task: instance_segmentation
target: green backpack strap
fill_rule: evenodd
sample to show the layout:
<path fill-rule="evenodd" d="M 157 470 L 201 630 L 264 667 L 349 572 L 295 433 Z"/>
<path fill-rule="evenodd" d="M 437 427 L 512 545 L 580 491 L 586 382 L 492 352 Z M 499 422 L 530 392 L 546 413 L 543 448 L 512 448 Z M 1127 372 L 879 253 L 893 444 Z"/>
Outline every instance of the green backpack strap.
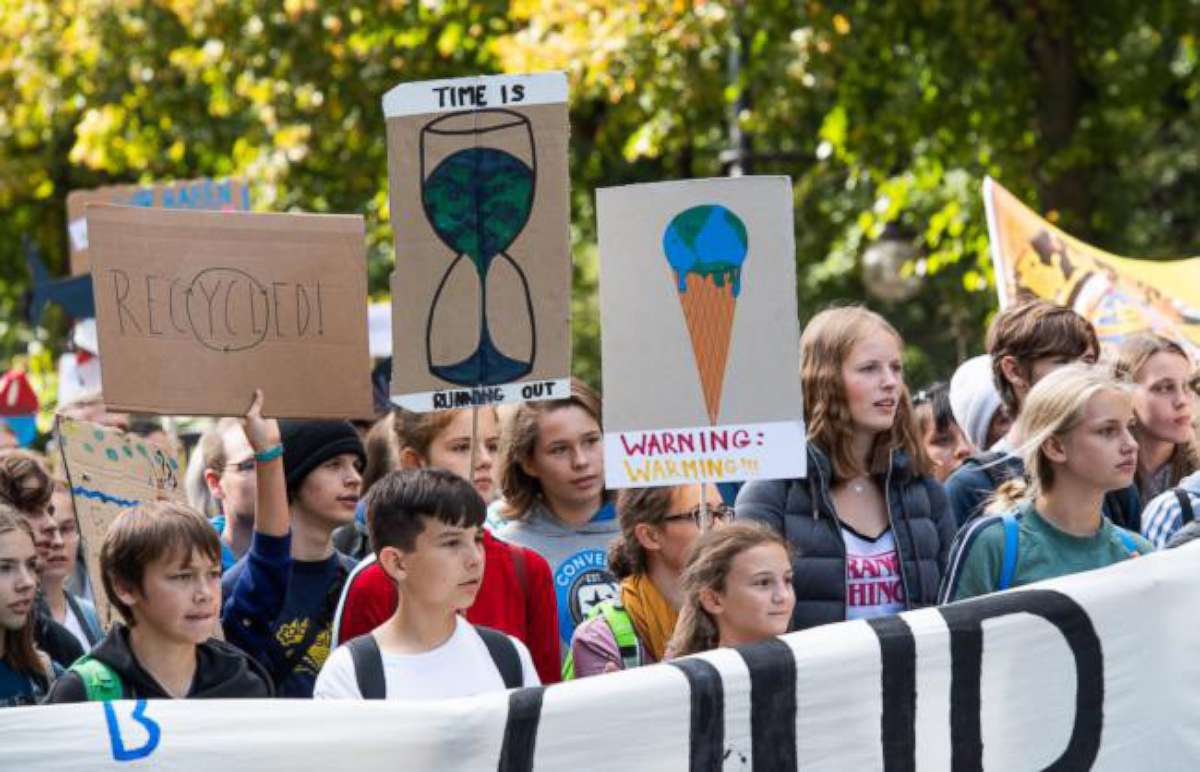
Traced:
<path fill-rule="evenodd" d="M 641 646 L 631 619 L 625 609 L 617 601 L 607 601 L 592 608 L 588 615 L 589 620 L 601 615 L 612 632 L 622 660 L 622 669 L 630 669 L 638 667 L 641 663 Z M 573 652 L 569 650 L 562 667 L 562 681 L 573 680 L 575 675 Z"/>
<path fill-rule="evenodd" d="M 70 666 L 69 671 L 77 674 L 81 679 L 84 685 L 88 701 L 102 701 L 106 702 L 123 699 L 124 694 L 123 684 L 118 673 L 101 661 L 94 658 L 90 655 L 85 655 Z"/>
<path fill-rule="evenodd" d="M 606 602 L 600 605 L 599 610 L 614 635 L 622 660 L 622 667 L 627 670 L 639 667 L 641 659 L 641 649 L 633 623 L 628 613 L 623 606 L 613 602 Z"/>

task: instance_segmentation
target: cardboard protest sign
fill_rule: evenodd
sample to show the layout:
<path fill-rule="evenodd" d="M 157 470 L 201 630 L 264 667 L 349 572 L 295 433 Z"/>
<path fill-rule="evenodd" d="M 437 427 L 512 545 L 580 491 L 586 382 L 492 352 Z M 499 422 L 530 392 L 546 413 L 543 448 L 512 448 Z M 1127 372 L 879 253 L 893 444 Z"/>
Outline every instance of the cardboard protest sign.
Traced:
<path fill-rule="evenodd" d="M 102 626 L 107 628 L 112 620 L 111 605 L 104 590 L 100 569 L 100 551 L 109 526 L 122 511 L 138 505 L 164 499 L 185 502 L 182 475 L 178 459 L 173 452 L 143 438 L 101 425 L 60 417 L 57 424 L 59 445 L 81 535 L 85 548 L 86 562 L 95 598 L 97 613 Z"/>
<path fill-rule="evenodd" d="M 71 274 L 75 275 L 89 273 L 90 261 L 88 256 L 89 238 L 86 209 L 89 204 L 112 204 L 133 206 L 226 211 L 247 211 L 251 207 L 249 185 L 245 181 L 234 179 L 220 181 L 204 178 L 192 180 L 166 183 L 147 186 L 129 185 L 109 186 L 95 189 L 71 191 L 67 197 L 67 224 Z"/>
<path fill-rule="evenodd" d="M 805 472 L 805 437 L 797 360 L 799 335 L 796 301 L 791 184 L 785 177 L 745 177 L 658 183 L 602 189 L 597 192 L 600 257 L 600 298 L 604 392 L 605 467 L 608 488 L 803 476 Z"/>
<path fill-rule="evenodd" d="M 568 131 L 566 78 L 562 72 L 408 83 L 395 87 L 382 100 L 387 123 L 391 220 L 395 234 L 396 267 L 392 277 L 393 327 L 392 402 L 417 411 L 560 397 L 569 394 L 571 270 L 567 154 Z"/>
<path fill-rule="evenodd" d="M 92 205 L 89 212 L 100 356 L 105 401 L 112 409 L 182 415 L 242 415 L 257 386 L 265 391 L 264 413 L 277 417 L 318 418 L 370 417 L 373 413 L 368 349 L 364 225 L 361 216 L 331 215 L 224 213 Z"/>
<path fill-rule="evenodd" d="M 1002 309 L 1027 293 L 1072 308 L 1093 323 L 1102 344 L 1118 345 L 1124 337 L 1137 332 L 1153 330 L 1187 347 L 1194 358 L 1200 356 L 1200 257 L 1168 260 L 1150 260 L 1121 257 L 1104 252 L 1063 232 L 1020 202 L 1016 197 L 990 178 L 984 181 L 983 190 L 995 275 Z"/>

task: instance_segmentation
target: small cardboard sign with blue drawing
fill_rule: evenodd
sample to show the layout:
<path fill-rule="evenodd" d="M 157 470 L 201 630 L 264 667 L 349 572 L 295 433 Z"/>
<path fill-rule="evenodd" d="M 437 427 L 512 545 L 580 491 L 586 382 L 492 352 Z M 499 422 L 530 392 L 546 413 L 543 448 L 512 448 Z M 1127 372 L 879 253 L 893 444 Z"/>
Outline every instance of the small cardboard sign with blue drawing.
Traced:
<path fill-rule="evenodd" d="M 108 528 L 121 512 L 132 507 L 160 500 L 185 501 L 179 460 L 172 451 L 140 437 L 106 426 L 60 417 L 57 424 L 60 449 L 83 543 L 99 621 L 106 630 L 112 621 L 112 609 L 101 579 L 100 552 Z"/>
<path fill-rule="evenodd" d="M 601 263 L 600 282 L 606 485 L 611 488 L 800 477 L 805 474 L 805 438 L 798 364 L 798 326 L 791 187 L 786 177 L 746 177 L 632 185 L 598 190 L 597 203 Z"/>

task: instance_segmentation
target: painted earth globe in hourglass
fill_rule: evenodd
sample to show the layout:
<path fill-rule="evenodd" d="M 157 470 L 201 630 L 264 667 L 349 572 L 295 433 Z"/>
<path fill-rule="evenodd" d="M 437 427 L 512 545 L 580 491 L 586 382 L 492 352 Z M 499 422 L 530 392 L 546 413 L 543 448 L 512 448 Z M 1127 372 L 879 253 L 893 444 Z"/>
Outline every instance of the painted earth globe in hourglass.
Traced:
<path fill-rule="evenodd" d="M 533 345 L 527 361 L 503 353 L 495 342 L 488 321 L 488 273 L 497 257 L 509 263 L 520 281 L 533 335 L 532 301 L 523 270 L 506 251 L 525 228 L 532 210 L 536 177 L 535 168 L 502 147 L 488 146 L 489 139 L 496 139 L 500 132 L 520 131 L 532 152 L 532 136 L 527 118 L 508 111 L 492 110 L 455 114 L 441 118 L 423 129 L 424 134 L 462 136 L 477 144 L 443 156 L 423 180 L 422 203 L 429 223 L 454 257 L 435 294 L 427 328 L 427 348 L 431 373 L 450 382 L 464 386 L 493 385 L 514 381 L 532 371 Z M 434 313 L 451 274 L 463 259 L 471 260 L 479 280 L 480 318 L 478 347 L 460 362 L 434 362 L 432 348 Z M 489 113 L 500 122 L 479 121 Z M 461 127 L 470 118 L 470 126 Z"/>

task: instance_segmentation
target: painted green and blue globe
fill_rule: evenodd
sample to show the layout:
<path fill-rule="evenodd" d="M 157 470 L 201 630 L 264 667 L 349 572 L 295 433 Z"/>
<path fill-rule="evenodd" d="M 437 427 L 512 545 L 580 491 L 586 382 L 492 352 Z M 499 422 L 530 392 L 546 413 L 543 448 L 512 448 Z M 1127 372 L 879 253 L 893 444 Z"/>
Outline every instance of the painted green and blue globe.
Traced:
<path fill-rule="evenodd" d="M 422 198 L 431 224 L 440 237 L 455 253 L 469 256 L 482 276 L 490 260 L 509 246 L 524 229 L 532 209 L 535 176 L 528 165 L 511 154 L 495 148 L 475 147 L 458 151 L 443 159 L 422 185 Z"/>
<path fill-rule="evenodd" d="M 741 268 L 748 251 L 748 235 L 746 226 L 740 218 L 726 207 L 714 204 L 691 207 L 676 215 L 667 226 L 663 238 L 663 249 L 669 263 L 675 273 L 680 294 L 686 292 L 686 277 L 689 273 L 712 278 L 716 286 L 723 287 L 728 280 L 732 285 L 732 294 L 736 298 L 740 291 Z"/>

